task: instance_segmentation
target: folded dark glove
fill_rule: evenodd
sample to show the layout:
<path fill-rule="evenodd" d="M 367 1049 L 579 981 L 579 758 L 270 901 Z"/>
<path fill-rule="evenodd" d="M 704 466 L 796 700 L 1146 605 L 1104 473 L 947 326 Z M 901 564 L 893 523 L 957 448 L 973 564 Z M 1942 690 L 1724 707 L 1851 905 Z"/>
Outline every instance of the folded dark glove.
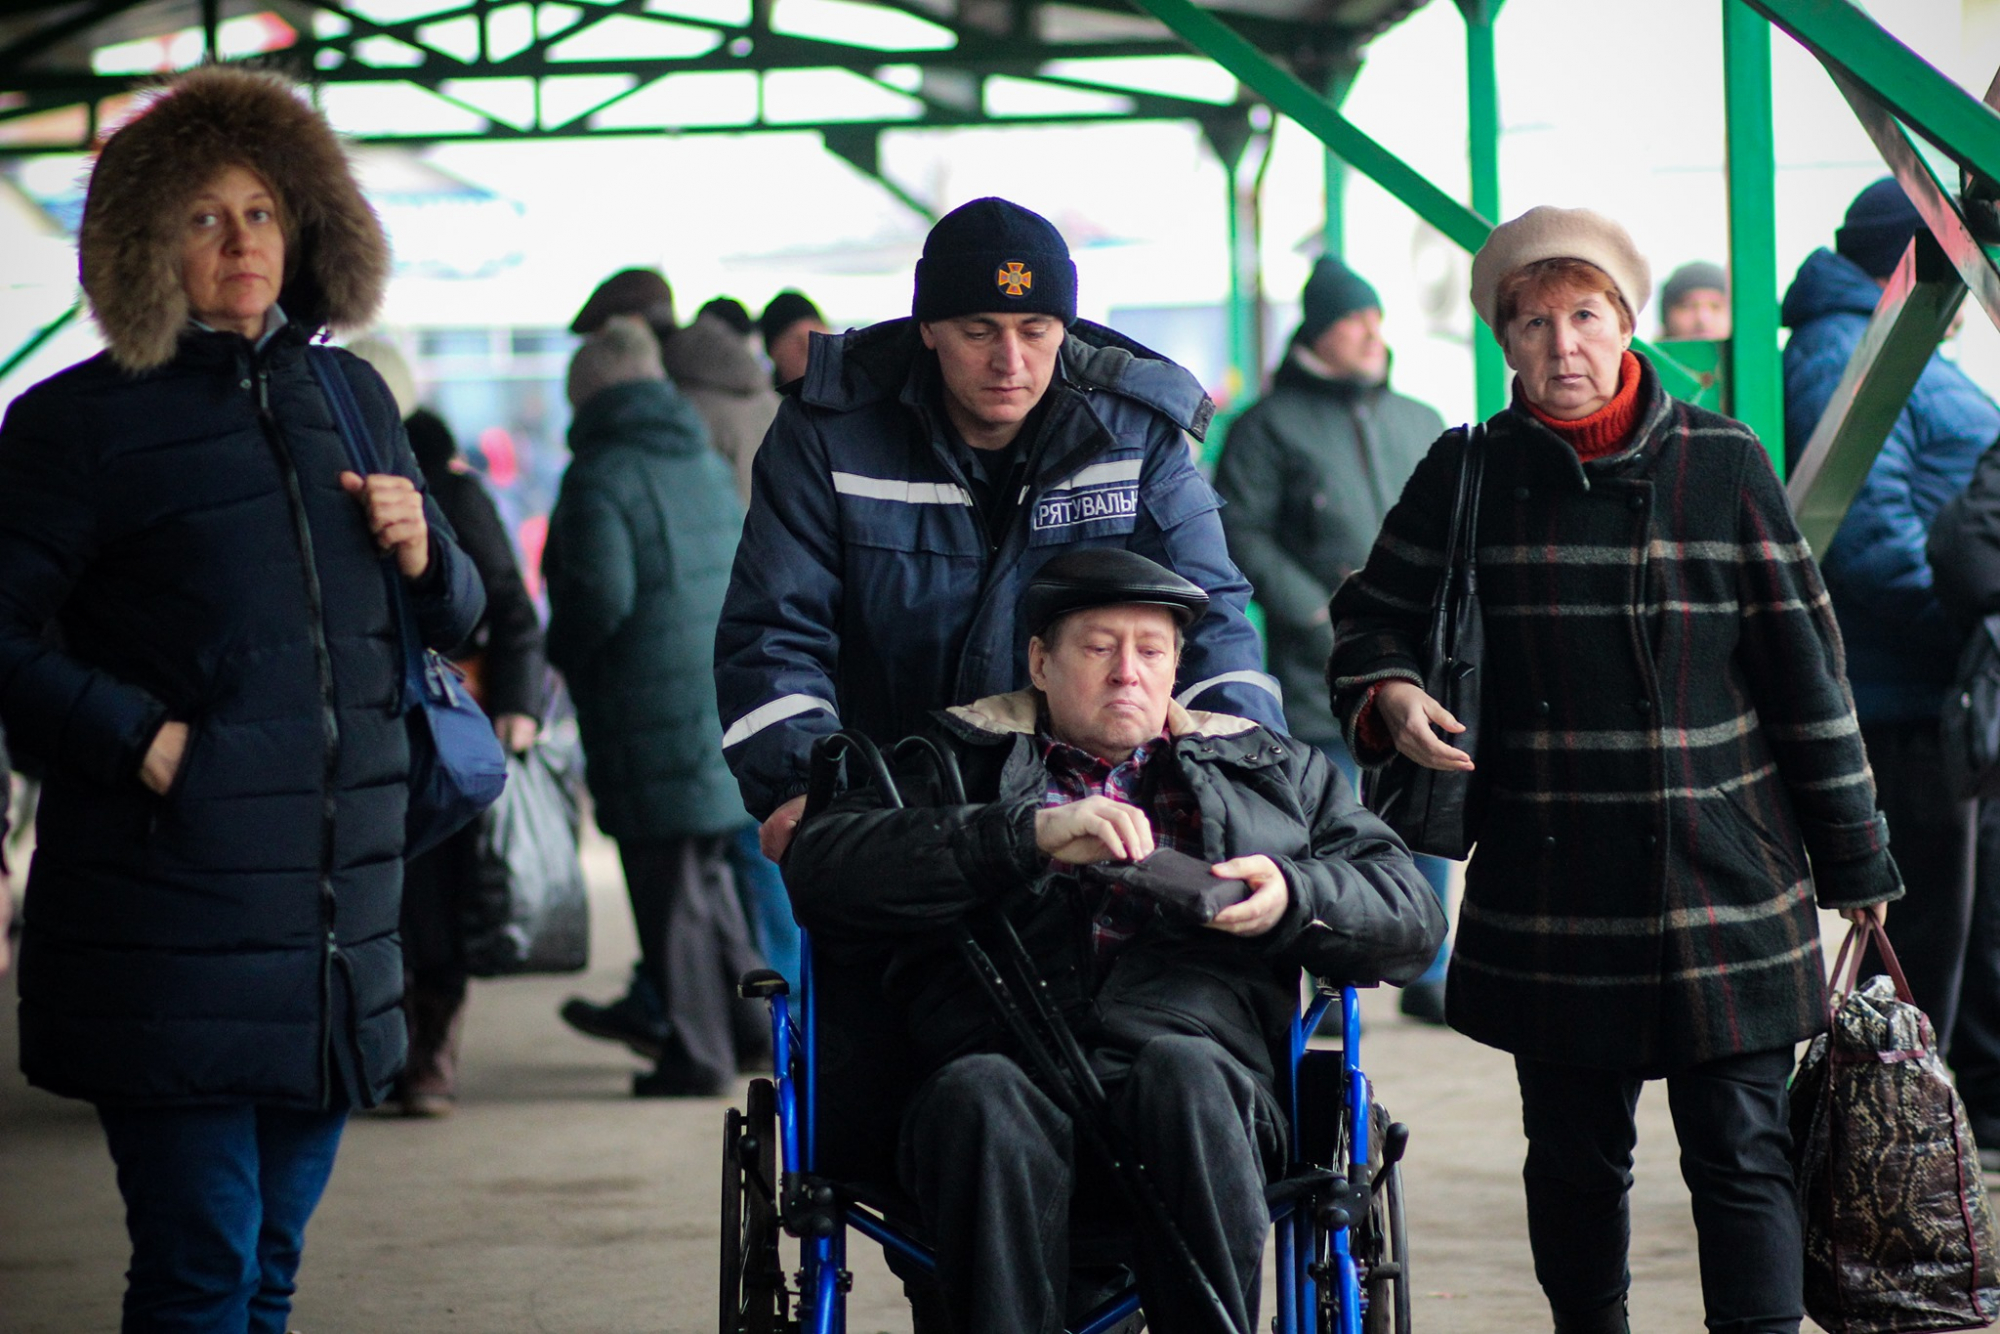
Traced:
<path fill-rule="evenodd" d="M 1150 898 L 1170 914 L 1198 924 L 1208 924 L 1222 910 L 1248 897 L 1246 882 L 1214 876 L 1210 863 L 1163 846 L 1141 861 L 1129 863 L 1097 863 L 1084 868 L 1084 878 L 1116 884 Z"/>

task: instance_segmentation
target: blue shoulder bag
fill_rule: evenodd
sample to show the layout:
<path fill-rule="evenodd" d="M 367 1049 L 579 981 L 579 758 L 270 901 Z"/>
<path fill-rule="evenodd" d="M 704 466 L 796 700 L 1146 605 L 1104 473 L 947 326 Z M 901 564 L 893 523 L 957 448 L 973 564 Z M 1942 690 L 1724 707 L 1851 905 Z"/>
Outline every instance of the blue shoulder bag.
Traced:
<path fill-rule="evenodd" d="M 417 857 L 468 824 L 498 798 L 506 782 L 506 758 L 487 716 L 464 689 L 455 667 L 420 643 L 408 595 L 392 555 L 383 556 L 382 565 L 390 608 L 401 646 L 404 670 L 399 710 L 408 728 L 410 758 L 405 857 Z M 322 389 L 355 470 L 364 476 L 391 471 L 377 460 L 373 444 L 351 386 L 330 349 L 314 346 L 307 348 L 307 361 Z"/>

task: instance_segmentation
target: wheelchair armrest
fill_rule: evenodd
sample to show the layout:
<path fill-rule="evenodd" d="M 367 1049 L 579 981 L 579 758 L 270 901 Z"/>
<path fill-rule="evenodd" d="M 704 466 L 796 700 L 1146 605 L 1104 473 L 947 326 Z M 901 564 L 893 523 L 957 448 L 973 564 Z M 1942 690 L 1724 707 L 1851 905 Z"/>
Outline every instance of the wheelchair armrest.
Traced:
<path fill-rule="evenodd" d="M 739 984 L 739 994 L 746 1000 L 764 999 L 772 996 L 789 994 L 789 985 L 782 974 L 772 969 L 764 968 L 749 971 L 742 975 Z"/>

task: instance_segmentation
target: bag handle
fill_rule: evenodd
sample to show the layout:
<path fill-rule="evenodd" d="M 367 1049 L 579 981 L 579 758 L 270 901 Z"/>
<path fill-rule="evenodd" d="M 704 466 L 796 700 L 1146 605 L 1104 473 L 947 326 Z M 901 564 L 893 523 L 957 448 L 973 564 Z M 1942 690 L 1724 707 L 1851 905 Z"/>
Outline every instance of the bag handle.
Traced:
<path fill-rule="evenodd" d="M 1861 922 L 1851 924 L 1837 954 L 1833 970 L 1833 991 L 1836 996 L 1852 994 L 1858 984 L 1861 965 L 1871 939 L 1876 946 L 1894 986 L 1898 1000 L 1914 1004 L 1907 979 L 1883 926 L 1871 915 Z"/>
<path fill-rule="evenodd" d="M 1477 509 L 1482 488 L 1486 429 L 1484 422 L 1474 422 L 1464 428 L 1466 436 L 1446 541 L 1444 566 L 1433 608 L 1432 637 L 1446 649 L 1446 656 L 1455 656 L 1456 645 L 1445 642 L 1454 619 L 1451 613 L 1455 596 L 1465 596 L 1470 588 L 1477 528 Z"/>

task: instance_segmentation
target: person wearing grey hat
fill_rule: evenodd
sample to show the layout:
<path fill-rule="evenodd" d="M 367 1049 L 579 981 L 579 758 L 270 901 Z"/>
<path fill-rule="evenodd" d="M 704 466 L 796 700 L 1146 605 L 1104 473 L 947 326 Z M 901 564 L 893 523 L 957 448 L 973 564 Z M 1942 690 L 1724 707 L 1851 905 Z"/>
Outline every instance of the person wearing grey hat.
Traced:
<path fill-rule="evenodd" d="M 1732 327 L 1728 272 L 1719 265 L 1705 261 L 1692 261 L 1677 268 L 1662 285 L 1660 301 L 1663 338 L 1668 340 L 1727 339 Z"/>
<path fill-rule="evenodd" d="M 1027 583 L 1047 560 L 1079 545 L 1125 547 L 1156 559 L 1208 591 L 1212 609 L 1190 632 L 1182 688 L 1187 699 L 1282 725 L 1278 697 L 1243 609 L 1250 590 L 1228 555 L 1212 490 L 1194 467 L 1186 441 L 1205 432 L 1214 406 L 1188 372 L 1108 329 L 1077 318 L 1077 273 L 1062 235 L 1046 218 L 1007 200 L 987 197 L 953 210 L 930 231 L 914 276 L 911 317 L 812 341 L 810 365 L 788 392 L 753 467 L 752 496 L 715 651 L 726 752 L 750 813 L 766 822 L 766 850 L 780 856 L 802 806 L 813 740 L 844 725 L 889 738 L 909 732 L 934 709 L 1017 687 L 1026 680 L 1027 646 L 1016 608 Z"/>
<path fill-rule="evenodd" d="M 1876 920 L 1903 890 L 1843 671 L 1843 649 L 1823 585 L 1762 444 L 1744 424 L 1669 397 L 1630 337 L 1651 288 L 1646 264 L 1622 226 L 1587 210 L 1538 208 L 1495 229 L 1472 263 L 1473 300 L 1516 374 L 1512 402 L 1477 431 L 1447 430 L 1412 477 L 1362 567 L 1335 593 L 1328 679 L 1349 744 L 1365 767 L 1391 759 L 1471 774 L 1474 841 L 1447 981 L 1446 1016 L 1453 1028 L 1514 1055 L 1528 1146 L 1524 1175 L 1530 1249 L 1559 1334 L 1626 1334 L 1633 1107 L 1646 1080 L 1665 1079 L 1700 1241 L 1707 1327 L 1749 1334 L 1797 1334 L 1802 1318 L 1802 1240 L 1790 1162 L 1786 1094 L 1796 1044 L 1824 1029 L 1827 1011 L 1817 907 Z M 1476 448 L 1483 459 L 1473 547 L 1485 634 L 1477 753 L 1451 744 L 1465 725 L 1425 692 L 1421 662 L 1465 458 Z"/>
<path fill-rule="evenodd" d="M 1321 753 L 1243 718 L 1183 708 L 1173 697 L 1183 634 L 1196 634 L 1217 606 L 1206 590 L 1141 554 L 1115 547 L 1066 550 L 1029 579 L 1017 611 L 1029 648 L 1029 685 L 932 714 L 923 735 L 956 763 L 965 791 L 949 797 L 913 773 L 902 787 L 911 809 L 887 810 L 864 788 L 803 825 L 787 860 L 787 879 L 822 960 L 869 959 L 872 990 L 894 1006 L 910 1071 L 904 1098 L 879 1112 L 880 1133 L 899 1145 L 889 1176 L 914 1199 L 936 1250 L 948 1326 L 959 1334 L 1057 1334 L 1089 1307 L 1086 1273 L 1071 1274 L 1070 1203 L 1078 1182 L 1097 1179 L 1084 1136 L 1023 1066 L 953 942 L 966 927 L 984 936 L 984 909 L 1004 911 L 1056 1008 L 1093 1019 L 1077 1031 L 1116 1116 L 1216 1298 L 1227 1325 L 1192 1302 L 1186 1274 L 1142 1244 L 1129 1257 L 1150 1331 L 1256 1331 L 1264 1245 L 1271 1221 L 1264 1187 L 1284 1159 L 1277 1084 L 1304 970 L 1361 983 L 1409 978 L 1422 970 L 1445 933 L 1444 913 L 1398 839 L 1366 810 Z M 1178 865 L 1192 902 L 1178 915 L 1129 879 L 1133 862 L 1155 877 Z M 856 1072 L 846 1065 L 818 1096 L 823 1164 L 831 1102 L 849 1094 Z"/>
<path fill-rule="evenodd" d="M 1890 426 L 1866 477 L 1821 558 L 1834 614 L 1840 625 L 1861 731 L 1890 822 L 1910 894 L 1888 918 L 1888 936 L 1953 1072 L 1983 1159 L 2000 1167 L 2000 959 L 1985 945 L 2000 928 L 2000 884 L 1982 891 L 1979 878 L 2000 875 L 1974 862 L 2000 865 L 2000 830 L 1982 835 L 1976 804 L 1955 799 L 1943 774 L 1939 720 L 1970 619 L 1948 615 L 1936 592 L 1959 572 L 1933 575 L 1926 542 L 1948 501 L 1968 488 L 1981 455 L 2000 437 L 2000 405 L 1941 350 L 1932 352 Z M 1921 216 L 1895 179 L 1884 177 L 1859 191 L 1834 234 L 1834 245 L 1809 254 L 1784 297 L 1782 319 L 1792 332 L 1784 352 L 1786 454 L 1795 464 L 1827 409 L 1892 275 L 1919 238 L 1930 242 Z"/>
<path fill-rule="evenodd" d="M 1231 424 L 1214 473 L 1230 550 L 1249 577 L 1265 615 L 1270 669 L 1284 687 L 1286 719 L 1295 736 L 1320 746 L 1351 779 L 1356 771 L 1324 692 L 1324 666 L 1333 644 L 1326 606 L 1336 587 L 1363 562 L 1391 505 L 1445 424 L 1435 410 L 1388 387 L 1390 353 L 1381 335 L 1382 314 L 1376 290 L 1335 256 L 1319 258 L 1302 293 L 1302 319 L 1274 375 L 1271 390 Z M 1404 1014 L 1442 1024 L 1446 953 L 1442 949 L 1426 974 L 1404 989 L 1399 999 Z M 1419 861 L 1443 902 L 1450 884 L 1450 864 L 1422 855 Z"/>

